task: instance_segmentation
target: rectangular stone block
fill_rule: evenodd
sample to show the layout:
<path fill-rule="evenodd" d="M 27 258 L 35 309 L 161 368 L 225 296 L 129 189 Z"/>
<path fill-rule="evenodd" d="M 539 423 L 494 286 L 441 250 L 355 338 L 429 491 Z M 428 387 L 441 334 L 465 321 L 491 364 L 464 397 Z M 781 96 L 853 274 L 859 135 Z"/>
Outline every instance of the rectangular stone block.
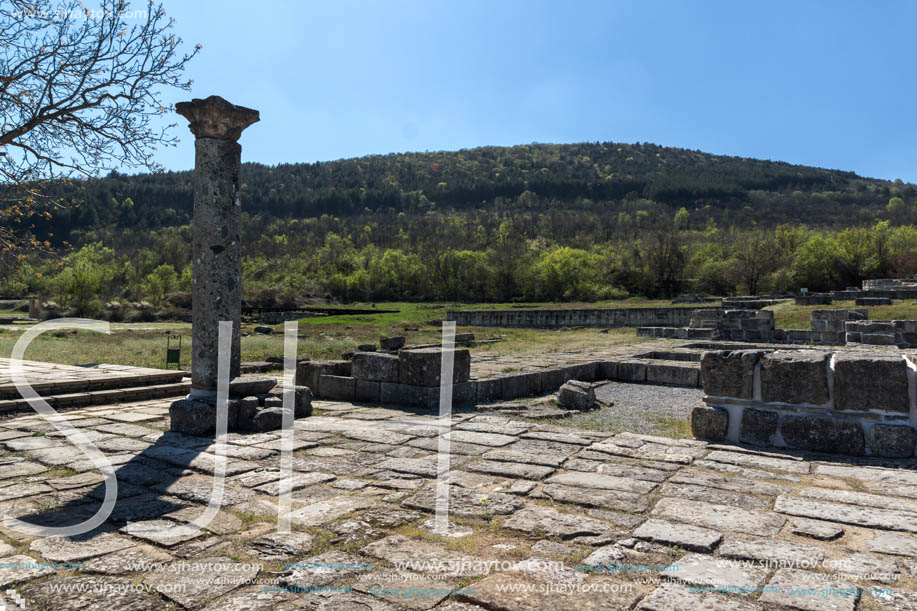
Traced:
<path fill-rule="evenodd" d="M 323 375 L 319 376 L 319 383 L 320 393 L 313 393 L 322 399 L 348 401 L 353 401 L 355 398 L 355 379 L 351 377 L 330 375 Z"/>
<path fill-rule="evenodd" d="M 828 320 L 820 319 L 815 319 L 814 317 L 810 320 L 810 324 L 812 331 L 823 332 L 828 330 Z"/>
<path fill-rule="evenodd" d="M 566 370 L 563 368 L 550 368 L 542 370 L 541 374 L 542 376 L 542 392 L 552 392 L 560 388 L 566 381 Z"/>
<path fill-rule="evenodd" d="M 835 408 L 839 410 L 853 410 L 862 411 L 877 410 L 908 413 L 909 409 L 907 366 L 905 360 L 897 355 L 891 356 L 841 352 L 836 355 L 834 363 L 834 378 Z"/>
<path fill-rule="evenodd" d="M 502 400 L 502 377 L 491 378 L 473 381 L 475 388 L 475 400 L 478 404 L 498 401 Z"/>
<path fill-rule="evenodd" d="M 502 399 L 506 400 L 510 400 L 523 397 L 531 397 L 541 392 L 541 375 L 539 371 L 534 373 L 526 373 L 508 374 L 502 378 L 502 385 L 501 389 Z"/>
<path fill-rule="evenodd" d="M 675 364 L 657 363 L 649 362 L 647 366 L 646 381 L 650 383 L 692 387 L 697 387 L 699 380 L 699 368 L 695 366 L 686 364 Z"/>
<path fill-rule="evenodd" d="M 789 448 L 829 453 L 861 456 L 865 454 L 865 437 L 863 429 L 859 423 L 854 421 L 805 415 L 787 414 L 780 420 L 779 431 L 784 441 Z"/>
<path fill-rule="evenodd" d="M 475 404 L 476 398 L 476 383 L 469 381 L 456 384 L 453 385 L 453 405 L 471 405 Z"/>
<path fill-rule="evenodd" d="M 621 381 L 630 382 L 646 382 L 646 373 L 647 367 L 645 362 L 630 360 L 618 361 L 617 374 L 617 379 Z"/>
<path fill-rule="evenodd" d="M 614 380 L 617 376 L 617 362 L 611 361 L 600 362 L 598 371 L 600 380 Z"/>
<path fill-rule="evenodd" d="M 421 348 L 420 349 L 404 350 L 399 351 L 399 379 L 400 383 L 421 386 L 438 386 L 440 381 L 442 362 L 442 348 Z M 455 349 L 453 355 L 454 360 L 453 371 L 453 383 L 467 382 L 470 378 L 470 352 L 466 349 Z"/>
<path fill-rule="evenodd" d="M 380 385 L 380 399 L 383 404 L 408 405 L 413 406 L 420 405 L 424 398 L 423 391 L 423 387 L 398 383 L 382 382 Z"/>
<path fill-rule="evenodd" d="M 846 343 L 861 343 L 862 334 L 858 332 L 854 332 L 848 331 L 846 334 Z"/>
<path fill-rule="evenodd" d="M 320 375 L 347 376 L 351 376 L 351 365 L 350 361 L 342 360 L 328 360 L 326 361 L 304 361 L 297 363 L 295 380 L 295 384 L 299 386 L 306 386 L 310 388 L 316 396 L 320 396 Z"/>
<path fill-rule="evenodd" d="M 861 337 L 861 343 L 873 345 L 884 345 L 889 346 L 897 344 L 895 333 L 863 333 Z"/>
<path fill-rule="evenodd" d="M 583 363 L 566 366 L 567 376 L 567 380 L 593 381 L 597 379 L 598 363 L 596 362 L 589 363 Z"/>
<path fill-rule="evenodd" d="M 701 360 L 700 381 L 705 393 L 710 396 L 730 397 L 744 399 L 753 399 L 753 392 L 754 370 L 756 365 L 767 352 L 756 350 L 742 350 L 740 351 L 715 351 L 703 353 Z"/>
<path fill-rule="evenodd" d="M 357 379 L 355 386 L 355 402 L 379 403 L 381 400 L 381 382 L 368 380 Z"/>
<path fill-rule="evenodd" d="M 811 350 L 776 351 L 764 356 L 761 362 L 761 371 L 762 397 L 765 402 L 774 402 L 794 404 L 823 405 L 829 401 L 827 366 L 830 354 L 826 352 Z"/>
<path fill-rule="evenodd" d="M 384 382 L 399 382 L 399 356 L 390 354 L 373 352 L 357 352 L 352 359 L 352 377 L 361 380 Z"/>

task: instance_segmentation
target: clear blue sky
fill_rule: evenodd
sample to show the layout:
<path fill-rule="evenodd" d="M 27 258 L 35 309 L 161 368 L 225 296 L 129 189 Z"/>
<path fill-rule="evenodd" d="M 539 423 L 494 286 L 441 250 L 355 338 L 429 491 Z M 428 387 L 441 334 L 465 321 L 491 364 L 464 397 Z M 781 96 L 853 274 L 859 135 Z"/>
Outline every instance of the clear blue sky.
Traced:
<path fill-rule="evenodd" d="M 260 109 L 262 119 L 243 134 L 243 160 L 268 164 L 327 160 L 390 152 L 448 150 L 486 145 L 591 141 L 642 142 L 855 171 L 863 175 L 917 182 L 917 35 L 917 1 L 831 2 L 664 1 L 362 0 L 235 2 L 231 0 L 164 0 L 165 7 L 186 44 L 202 43 L 203 49 L 187 70 L 194 83 L 191 93 L 168 93 L 169 102 L 218 94 L 235 103 Z M 193 164 L 193 138 L 178 115 L 180 147 L 160 151 L 159 160 L 169 169 L 189 169 Z"/>

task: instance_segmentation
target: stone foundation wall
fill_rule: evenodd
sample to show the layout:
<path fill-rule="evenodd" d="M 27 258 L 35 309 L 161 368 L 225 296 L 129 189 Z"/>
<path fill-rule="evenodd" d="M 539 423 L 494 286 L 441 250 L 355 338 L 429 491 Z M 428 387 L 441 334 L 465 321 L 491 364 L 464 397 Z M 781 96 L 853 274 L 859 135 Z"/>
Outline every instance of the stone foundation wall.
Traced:
<path fill-rule="evenodd" d="M 795 305 L 807 306 L 818 305 L 829 305 L 833 303 L 833 296 L 829 293 L 817 293 L 794 297 Z"/>
<path fill-rule="evenodd" d="M 913 457 L 917 433 L 913 425 L 917 418 L 917 366 L 913 355 L 807 350 L 740 350 L 706 352 L 701 359 L 701 378 L 706 405 L 697 407 L 692 414 L 692 429 L 697 438 L 858 456 L 869 455 L 894 458 Z"/>
<path fill-rule="evenodd" d="M 710 329 L 714 331 L 712 339 L 743 341 L 766 341 L 772 339 L 774 331 L 774 312 L 765 310 L 737 310 L 699 309 L 694 311 L 689 325 L 689 329 Z"/>
<path fill-rule="evenodd" d="M 690 323 L 692 308 L 667 308 L 576 309 L 550 310 L 491 310 L 469 311 L 447 311 L 445 320 L 454 320 L 457 325 L 487 327 L 535 328 L 589 327 L 602 328 L 652 326 L 663 326 L 684 327 Z"/>
<path fill-rule="evenodd" d="M 902 348 L 910 348 L 917 347 L 917 320 L 879 321 L 862 320 L 847 322 L 845 326 L 846 334 L 846 343 L 854 345 L 860 344 L 865 345 L 896 346 Z"/>

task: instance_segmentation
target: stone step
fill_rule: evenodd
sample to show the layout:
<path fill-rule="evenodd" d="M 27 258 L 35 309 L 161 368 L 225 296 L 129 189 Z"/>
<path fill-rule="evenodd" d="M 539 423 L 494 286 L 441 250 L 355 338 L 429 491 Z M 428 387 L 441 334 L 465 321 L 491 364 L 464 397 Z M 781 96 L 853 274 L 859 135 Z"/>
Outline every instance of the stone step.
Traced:
<path fill-rule="evenodd" d="M 129 388 L 144 386 L 180 383 L 188 373 L 184 371 L 146 370 L 150 373 L 140 373 L 132 375 L 119 375 L 86 377 L 88 379 L 74 379 L 51 382 L 36 382 L 31 384 L 32 388 L 41 395 L 62 395 L 70 393 L 80 393 L 86 391 L 100 391 Z M 0 384 L 0 404 L 5 400 L 16 400 L 20 399 L 20 394 L 14 383 Z M 86 370 L 91 373 L 91 368 Z"/>
<path fill-rule="evenodd" d="M 191 385 L 190 378 L 179 382 L 152 385 L 81 392 L 56 394 L 42 397 L 48 404 L 55 408 L 75 407 L 88 405 L 111 404 L 148 400 L 186 395 L 190 390 Z M 27 411 L 32 409 L 28 402 L 21 398 L 0 400 L 0 414 L 18 411 Z"/>

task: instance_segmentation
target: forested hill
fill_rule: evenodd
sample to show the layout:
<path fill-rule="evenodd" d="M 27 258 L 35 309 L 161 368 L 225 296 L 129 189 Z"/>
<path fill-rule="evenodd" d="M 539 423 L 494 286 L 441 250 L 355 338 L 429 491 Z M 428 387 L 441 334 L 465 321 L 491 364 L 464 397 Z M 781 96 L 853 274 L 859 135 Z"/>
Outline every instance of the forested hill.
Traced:
<path fill-rule="evenodd" d="M 508 147 L 486 147 L 450 152 L 391 154 L 309 164 L 286 164 L 270 167 L 255 163 L 244 164 L 242 172 L 244 211 L 263 220 L 314 217 L 325 214 L 340 217 L 368 214 L 413 214 L 451 210 L 521 211 L 585 209 L 613 217 L 614 210 L 652 207 L 687 208 L 694 222 L 709 217 L 721 223 L 755 222 L 766 227 L 788 222 L 831 227 L 870 223 L 885 210 L 891 196 L 899 196 L 911 211 L 917 196 L 916 186 L 860 177 L 853 173 L 777 162 L 707 154 L 697 151 L 646 144 L 583 143 L 562 145 L 537 144 Z M 80 206 L 57 212 L 51 220 L 38 223 L 38 234 L 53 233 L 55 241 L 69 239 L 73 230 L 111 228 L 152 229 L 189 222 L 194 197 L 191 171 L 128 176 L 115 173 L 83 183 Z"/>

